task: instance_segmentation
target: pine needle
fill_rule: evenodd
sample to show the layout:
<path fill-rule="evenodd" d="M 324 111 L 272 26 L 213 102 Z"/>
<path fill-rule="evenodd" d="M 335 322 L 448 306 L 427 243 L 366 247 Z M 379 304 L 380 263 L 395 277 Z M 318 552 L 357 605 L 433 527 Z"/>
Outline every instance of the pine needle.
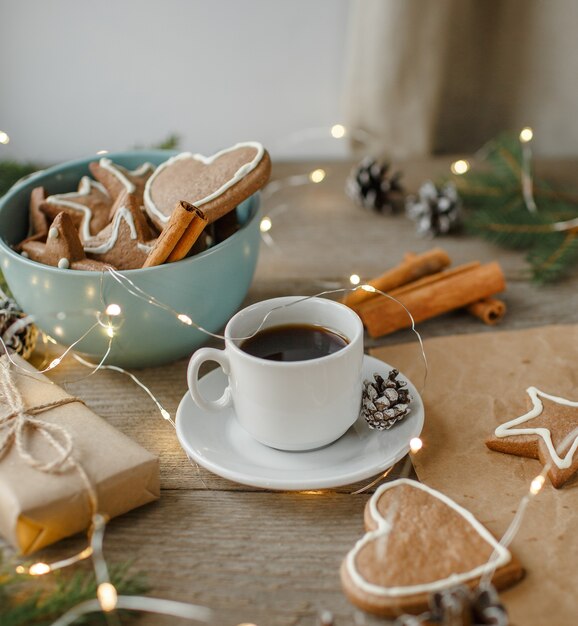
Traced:
<path fill-rule="evenodd" d="M 452 177 L 465 208 L 464 222 L 467 231 L 504 247 L 528 251 L 527 258 L 531 268 L 533 280 L 538 283 L 552 282 L 559 279 L 569 272 L 578 262 L 578 229 L 569 227 L 562 231 L 555 225 L 578 217 L 578 192 L 533 177 L 533 193 L 537 206 L 537 212 L 529 212 L 522 191 L 523 152 L 517 133 L 508 133 L 498 137 L 485 146 L 480 152 L 483 156 L 477 166 L 464 174 Z"/>

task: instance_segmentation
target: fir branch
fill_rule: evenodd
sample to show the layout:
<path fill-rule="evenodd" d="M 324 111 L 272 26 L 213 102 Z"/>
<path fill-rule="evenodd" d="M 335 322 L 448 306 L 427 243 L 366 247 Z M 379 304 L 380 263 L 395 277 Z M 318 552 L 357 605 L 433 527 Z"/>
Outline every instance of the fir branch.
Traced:
<path fill-rule="evenodd" d="M 555 280 L 566 271 L 567 266 L 578 261 L 578 232 L 571 231 L 567 233 L 559 233 L 544 240 L 540 245 L 533 248 L 528 255 L 528 259 L 533 268 L 534 273 L 533 277 L 536 282 L 541 284 Z"/>
<path fill-rule="evenodd" d="M 156 142 L 152 144 L 144 146 L 142 144 L 138 144 L 134 145 L 133 149 L 136 150 L 150 149 L 169 150 L 174 150 L 178 149 L 181 143 L 181 136 L 176 133 L 172 133 L 167 136 L 160 142 Z"/>
<path fill-rule="evenodd" d="M 528 260 L 531 266 L 534 281 L 542 283 L 559 279 L 573 266 L 578 258 L 578 193 L 533 177 L 533 194 L 538 208 L 537 212 L 529 212 L 522 191 L 523 151 L 518 136 L 511 133 L 497 137 L 480 151 L 483 156 L 479 167 L 452 178 L 465 208 L 464 223 L 468 232 L 478 235 L 501 246 L 528 251 Z"/>
<path fill-rule="evenodd" d="M 12 186 L 22 178 L 43 168 L 41 165 L 29 162 L 19 162 L 11 160 L 6 160 L 4 161 L 0 161 L 0 196 L 4 195 Z"/>
<path fill-rule="evenodd" d="M 552 233 L 550 223 L 539 213 L 531 214 L 523 208 L 506 212 L 498 208 L 491 207 L 486 209 L 479 209 L 470 216 L 466 223 L 466 227 L 469 232 L 480 235 L 486 239 L 496 244 L 515 249 L 527 249 L 533 246 L 537 236 L 544 233 L 548 234 Z"/>
<path fill-rule="evenodd" d="M 159 149 L 171 150 L 175 150 L 179 148 L 181 141 L 181 136 L 175 133 L 171 133 L 173 134 L 168 135 L 164 140 L 156 144 L 153 144 L 152 148 Z"/>
<path fill-rule="evenodd" d="M 55 573 L 46 577 L 34 577 L 18 575 L 9 571 L 8 567 L 0 565 L 0 625 L 5 626 L 47 626 L 68 610 L 83 601 L 96 597 L 96 582 L 92 571 L 77 571 L 72 575 L 64 571 Z M 112 582 L 121 595 L 137 595 L 147 591 L 147 586 L 141 573 L 131 574 L 129 562 L 117 565 L 112 565 L 109 570 Z M 87 614 L 78 624 L 105 624 L 102 614 Z"/>

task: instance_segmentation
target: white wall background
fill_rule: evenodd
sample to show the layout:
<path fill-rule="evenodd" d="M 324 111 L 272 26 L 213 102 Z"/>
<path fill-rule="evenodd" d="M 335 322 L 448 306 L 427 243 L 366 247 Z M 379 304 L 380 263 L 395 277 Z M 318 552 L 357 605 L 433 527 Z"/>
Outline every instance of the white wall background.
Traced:
<path fill-rule="evenodd" d="M 182 135 L 182 148 L 208 154 L 238 141 L 254 139 L 262 141 L 275 157 L 340 156 L 346 153 L 346 144 L 329 138 L 297 142 L 294 134 L 308 128 L 329 127 L 340 120 L 346 33 L 349 0 L 98 0 L 0 0 L 0 129 L 10 134 L 10 144 L 0 147 L 0 157 L 54 162 L 87 155 L 101 149 L 118 150 L 159 142 L 172 132 Z"/>

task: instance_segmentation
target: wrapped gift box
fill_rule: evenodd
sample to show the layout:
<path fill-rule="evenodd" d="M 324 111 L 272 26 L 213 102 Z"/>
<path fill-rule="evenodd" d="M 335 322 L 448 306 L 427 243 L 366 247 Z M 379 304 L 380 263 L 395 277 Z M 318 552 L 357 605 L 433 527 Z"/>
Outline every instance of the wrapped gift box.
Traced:
<path fill-rule="evenodd" d="M 83 530 L 89 526 L 93 510 L 87 486 L 75 464 L 84 470 L 97 495 L 97 510 L 108 517 L 114 517 L 159 498 L 159 464 L 157 458 L 103 420 L 79 400 L 38 412 L 32 418 L 48 425 L 54 424 L 62 428 L 71 438 L 73 463 L 66 463 L 56 472 L 41 471 L 25 458 L 27 454 L 40 463 L 52 462 L 59 450 L 51 444 L 43 429 L 29 422 L 24 426 L 21 450 L 17 447 L 15 437 L 15 417 L 7 417 L 13 412 L 8 403 L 6 390 L 0 387 L 0 444 L 7 437 L 7 443 L 0 458 L 0 534 L 23 554 L 29 554 L 45 546 Z M 10 368 L 11 378 L 21 396 L 26 409 L 72 397 L 17 355 L 11 355 L 12 365 L 5 354 L 0 360 L 0 367 Z M 61 447 L 63 435 L 57 431 L 52 435 Z"/>

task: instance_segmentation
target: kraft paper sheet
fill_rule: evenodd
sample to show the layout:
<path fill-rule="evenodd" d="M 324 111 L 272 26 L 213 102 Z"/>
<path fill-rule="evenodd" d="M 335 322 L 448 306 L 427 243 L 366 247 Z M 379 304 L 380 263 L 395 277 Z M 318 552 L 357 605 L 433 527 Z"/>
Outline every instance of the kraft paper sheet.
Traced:
<path fill-rule="evenodd" d="M 0 460 L 0 534 L 23 554 L 28 554 L 65 537 L 86 529 L 90 523 L 91 510 L 84 483 L 73 468 L 58 474 L 48 474 L 33 468 L 20 458 L 14 444 L 8 452 Z M 73 440 L 73 456 L 82 465 L 98 494 L 99 512 L 114 517 L 158 498 L 160 492 L 158 459 L 110 425 L 79 401 L 39 413 L 38 418 L 61 426 L 69 432 Z M 13 375 L 26 407 L 35 406 L 69 396 L 66 392 L 17 356 L 13 354 L 12 358 L 31 373 L 27 375 L 12 367 Z M 33 451 L 45 461 L 53 457 L 54 451 L 42 436 L 33 431 L 28 434 Z M 2 356 L 0 366 L 5 365 L 7 356 Z M 0 411 L 4 410 L 0 397 Z"/>
<path fill-rule="evenodd" d="M 429 365 L 429 376 L 423 396 L 426 416 L 423 434 L 424 448 L 414 459 L 415 471 L 422 482 L 446 494 L 468 509 L 498 537 L 505 532 L 521 499 L 528 491 L 531 480 L 542 470 L 539 461 L 490 451 L 484 444 L 485 439 L 499 424 L 526 413 L 526 388 L 533 385 L 546 392 L 578 401 L 578 325 L 542 327 L 517 331 L 494 331 L 477 334 L 434 338 L 424 341 Z M 531 501 L 521 528 L 511 547 L 526 571 L 525 580 L 501 594 L 512 623 L 518 626 L 575 626 L 578 621 L 578 478 L 574 478 L 557 491 L 547 479 L 542 491 Z M 373 349 L 372 354 L 399 369 L 419 387 L 424 372 L 416 343 Z"/>

